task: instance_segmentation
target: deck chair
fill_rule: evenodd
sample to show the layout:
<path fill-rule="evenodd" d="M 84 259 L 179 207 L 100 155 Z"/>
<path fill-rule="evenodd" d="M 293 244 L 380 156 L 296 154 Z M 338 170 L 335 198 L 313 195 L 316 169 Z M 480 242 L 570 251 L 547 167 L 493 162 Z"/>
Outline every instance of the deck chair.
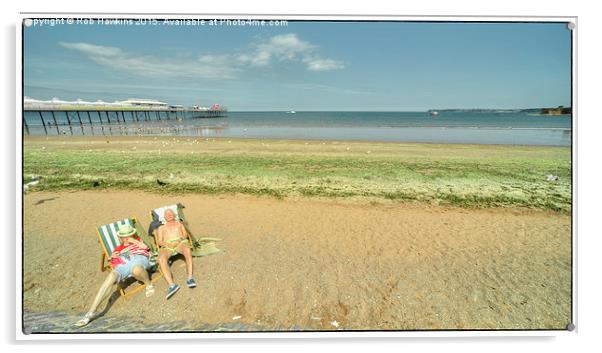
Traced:
<path fill-rule="evenodd" d="M 117 232 L 120 225 L 129 224 L 137 230 L 137 235 L 149 248 L 150 255 L 149 259 L 152 273 L 156 267 L 156 262 L 158 254 L 157 248 L 154 243 L 147 235 L 142 227 L 136 218 L 130 218 L 97 227 L 97 235 L 102 248 L 101 261 L 101 272 L 113 270 L 108 261 L 108 260 L 116 247 L 120 245 L 120 241 Z M 119 283 L 119 289 L 121 296 L 127 299 L 144 288 L 146 285 L 139 285 L 131 289 L 126 292 L 126 288 L 128 288 L 132 281 L 137 282 L 132 278 Z M 163 275 L 160 273 L 153 279 L 151 273 L 151 281 L 155 282 Z"/>
<path fill-rule="evenodd" d="M 164 213 L 167 209 L 171 209 L 175 214 L 177 219 L 183 224 L 190 242 L 193 246 L 192 251 L 192 256 L 197 257 L 202 257 L 221 252 L 224 251 L 215 247 L 215 242 L 221 240 L 220 238 L 206 237 L 196 238 L 191 232 L 187 221 L 182 210 L 185 206 L 179 203 L 177 204 L 171 205 L 158 208 L 151 211 L 151 216 L 152 220 L 149 229 L 149 235 L 152 235 L 155 240 L 155 247 L 159 248 L 157 243 L 156 232 L 159 226 L 165 223 Z"/>

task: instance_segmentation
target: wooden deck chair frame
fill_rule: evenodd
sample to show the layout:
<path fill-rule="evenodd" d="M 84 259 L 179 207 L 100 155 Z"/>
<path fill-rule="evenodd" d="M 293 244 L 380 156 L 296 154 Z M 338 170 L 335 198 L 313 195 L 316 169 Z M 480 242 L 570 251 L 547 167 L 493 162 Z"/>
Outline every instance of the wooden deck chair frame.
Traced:
<path fill-rule="evenodd" d="M 110 225 L 123 224 L 128 220 L 136 230 L 139 237 L 150 249 L 151 253 L 156 253 L 156 249 L 155 245 L 149 238 L 145 230 L 135 217 L 132 217 L 121 220 L 100 226 L 95 229 L 102 249 L 100 266 L 101 272 L 112 271 L 112 268 L 107 260 L 109 259 L 112 252 L 107 249 L 108 244 L 107 243 L 108 240 L 101 234 L 101 228 Z M 126 300 L 146 287 L 143 283 L 126 292 L 128 285 L 129 279 L 128 279 L 119 283 L 119 291 L 122 297 Z M 163 274 L 159 271 L 158 275 L 152 278 L 152 273 L 150 273 L 151 283 L 156 281 L 161 278 Z M 115 242 L 115 237 L 110 245 L 114 245 L 113 250 L 117 245 L 112 242 Z M 112 227 L 116 230 L 117 227 Z"/>

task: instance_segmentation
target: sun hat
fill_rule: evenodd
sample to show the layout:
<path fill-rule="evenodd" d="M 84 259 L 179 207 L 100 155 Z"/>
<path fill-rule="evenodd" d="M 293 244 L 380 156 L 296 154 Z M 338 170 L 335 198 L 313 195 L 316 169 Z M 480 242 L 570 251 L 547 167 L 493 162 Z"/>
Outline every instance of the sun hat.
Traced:
<path fill-rule="evenodd" d="M 135 229 L 129 224 L 122 224 L 124 225 L 120 225 L 118 231 L 118 236 L 121 237 L 129 237 L 135 234 L 136 233 L 136 229 Z"/>

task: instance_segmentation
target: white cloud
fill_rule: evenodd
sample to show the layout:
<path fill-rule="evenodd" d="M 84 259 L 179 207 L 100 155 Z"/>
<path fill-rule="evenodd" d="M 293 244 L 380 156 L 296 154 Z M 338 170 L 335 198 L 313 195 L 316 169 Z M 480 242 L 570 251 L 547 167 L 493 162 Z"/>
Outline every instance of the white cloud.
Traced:
<path fill-rule="evenodd" d="M 147 77 L 151 76 L 158 77 L 215 79 L 233 79 L 248 66 L 257 67 L 267 67 L 274 62 L 287 63 L 303 63 L 309 71 L 322 71 L 335 70 L 344 68 L 343 62 L 332 59 L 322 58 L 317 55 L 317 46 L 302 40 L 294 32 L 275 36 L 255 44 L 250 51 L 245 53 L 213 55 L 208 54 L 202 55 L 195 59 L 185 58 L 161 58 L 127 52 L 117 47 L 104 46 L 87 43 L 76 43 L 58 42 L 62 47 L 79 52 L 92 61 L 102 66 Z"/>
<path fill-rule="evenodd" d="M 318 47 L 308 42 L 301 40 L 295 33 L 290 33 L 275 36 L 266 41 L 261 42 L 255 45 L 255 50 L 248 54 L 241 54 L 237 59 L 243 63 L 248 63 L 254 66 L 266 66 L 272 63 L 272 61 L 285 62 L 295 62 L 299 61 L 303 62 L 308 70 L 313 71 L 325 71 L 345 68 L 343 62 L 332 59 L 325 59 L 321 58 L 316 54 Z"/>
<path fill-rule="evenodd" d="M 81 52 L 88 55 L 104 57 L 112 57 L 124 55 L 123 54 L 120 48 L 102 46 L 85 43 L 71 43 L 59 42 L 59 45 L 69 49 L 73 49 Z"/>
<path fill-rule="evenodd" d="M 240 69 L 232 65 L 227 56 L 214 56 L 208 55 L 202 56 L 197 59 L 164 59 L 151 56 L 137 55 L 125 52 L 120 49 L 115 47 L 103 46 L 86 43 L 71 43 L 59 42 L 60 45 L 66 48 L 80 52 L 94 62 L 102 66 L 133 73 L 140 76 L 171 77 L 199 78 L 214 79 L 226 79 L 235 78 L 237 73 Z"/>
<path fill-rule="evenodd" d="M 302 61 L 307 64 L 307 69 L 313 71 L 324 71 L 335 70 L 344 68 L 343 62 L 330 59 L 322 59 L 318 57 L 307 57 Z"/>
<path fill-rule="evenodd" d="M 260 43 L 258 46 L 259 56 L 264 57 L 266 56 L 273 57 L 280 61 L 291 61 L 297 59 L 300 55 L 304 55 L 316 47 L 307 42 L 300 40 L 297 35 L 292 33 L 290 34 L 277 35 L 271 38 L 265 43 Z"/>

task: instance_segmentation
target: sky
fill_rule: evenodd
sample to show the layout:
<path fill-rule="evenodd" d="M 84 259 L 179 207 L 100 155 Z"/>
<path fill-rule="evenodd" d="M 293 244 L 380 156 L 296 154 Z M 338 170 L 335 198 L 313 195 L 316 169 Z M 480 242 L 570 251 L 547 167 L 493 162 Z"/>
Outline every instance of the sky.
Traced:
<path fill-rule="evenodd" d="M 504 23 L 291 21 L 277 26 L 242 25 L 234 23 L 217 23 L 206 20 L 202 25 L 179 25 L 174 22 L 159 22 L 142 25 L 123 23 L 32 23 L 24 28 L 24 95 L 35 99 L 90 100 L 116 101 L 131 98 L 153 98 L 172 104 L 209 106 L 217 102 L 233 111 L 262 110 L 414 111 L 451 108 L 479 108 L 502 109 L 571 106 L 571 33 L 565 23 Z"/>

